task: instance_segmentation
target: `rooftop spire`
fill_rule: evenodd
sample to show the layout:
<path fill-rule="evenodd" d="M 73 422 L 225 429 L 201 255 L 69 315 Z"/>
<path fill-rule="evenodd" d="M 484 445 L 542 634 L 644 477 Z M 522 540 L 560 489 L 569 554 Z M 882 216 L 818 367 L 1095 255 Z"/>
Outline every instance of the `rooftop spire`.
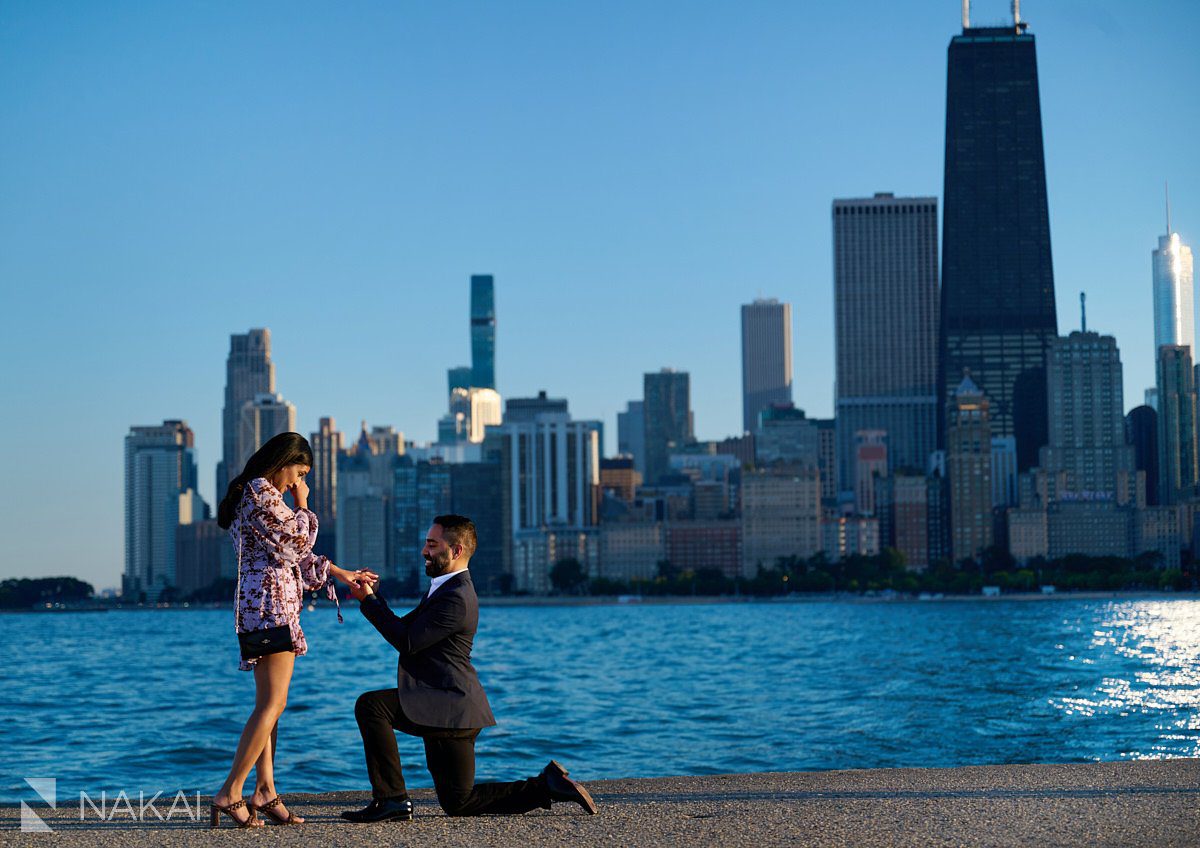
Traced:
<path fill-rule="evenodd" d="M 1086 333 L 1087 331 L 1086 316 L 1086 293 L 1081 291 L 1080 294 L 1081 316 L 1081 332 Z"/>
<path fill-rule="evenodd" d="M 1167 181 L 1164 181 L 1164 187 L 1166 210 L 1167 235 L 1169 238 L 1172 232 L 1171 227 L 1170 205 L 1169 196 L 1169 185 Z"/>
<path fill-rule="evenodd" d="M 962 0 L 962 26 L 964 30 L 968 29 L 970 25 L 970 0 Z"/>

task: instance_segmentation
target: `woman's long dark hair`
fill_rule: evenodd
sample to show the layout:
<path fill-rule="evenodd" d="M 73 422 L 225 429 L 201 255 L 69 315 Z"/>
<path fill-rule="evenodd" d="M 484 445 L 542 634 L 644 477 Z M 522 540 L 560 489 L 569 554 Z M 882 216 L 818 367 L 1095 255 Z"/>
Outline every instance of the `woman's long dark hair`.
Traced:
<path fill-rule="evenodd" d="M 284 432 L 273 437 L 251 456 L 242 472 L 230 482 L 226 493 L 218 508 L 217 523 L 223 529 L 229 528 L 246 486 L 253 479 L 267 477 L 291 464 L 313 465 L 313 454 L 309 442 L 300 433 Z"/>

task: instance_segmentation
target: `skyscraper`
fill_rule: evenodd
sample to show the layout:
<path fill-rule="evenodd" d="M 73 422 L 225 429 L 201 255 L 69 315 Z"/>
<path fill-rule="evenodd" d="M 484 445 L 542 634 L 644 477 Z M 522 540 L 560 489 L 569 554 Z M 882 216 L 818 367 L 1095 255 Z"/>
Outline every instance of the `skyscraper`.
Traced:
<path fill-rule="evenodd" d="M 596 525 L 598 521 L 600 440 L 599 421 L 573 421 L 566 412 L 551 411 L 535 414 L 532 419 L 505 423 L 487 430 L 484 447 L 485 456 L 499 460 L 502 495 L 504 571 L 511 576 L 517 591 L 545 592 L 550 589 L 549 574 L 554 564 L 562 558 L 577 558 L 586 569 L 598 563 L 599 542 Z"/>
<path fill-rule="evenodd" d="M 486 427 L 499 424 L 502 420 L 502 402 L 500 396 L 494 389 L 473 387 L 469 388 L 457 387 L 451 390 L 449 401 L 449 412 L 439 423 L 439 443 L 456 443 L 467 442 L 477 444 L 483 442 L 483 434 Z"/>
<path fill-rule="evenodd" d="M 392 516 L 392 502 L 396 470 L 403 457 L 404 443 L 403 435 L 390 426 L 377 426 L 369 430 L 364 420 L 357 441 L 351 450 L 340 452 L 337 473 L 337 506 L 336 561 L 355 563 L 356 567 L 371 568 L 386 576 L 395 576 L 397 551 Z"/>
<path fill-rule="evenodd" d="M 836 373 L 836 410 L 839 488 L 845 493 L 853 492 L 858 476 L 855 469 L 856 433 L 862 430 L 886 430 L 890 468 L 923 468 L 937 444 L 937 366 L 938 316 L 937 201 L 929 197 L 896 197 L 884 192 L 867 199 L 834 200 L 833 207 Z"/>
<path fill-rule="evenodd" d="M 1158 249 L 1152 251 L 1152 264 L 1155 334 L 1155 350 L 1164 345 L 1186 345 L 1191 351 L 1195 360 L 1195 347 L 1193 277 L 1193 258 L 1191 249 L 1181 241 L 1178 233 L 1172 233 L 1168 206 L 1167 234 L 1158 238 Z"/>
<path fill-rule="evenodd" d="M 230 479 L 240 473 L 238 437 L 242 407 L 258 395 L 275 392 L 275 374 L 271 356 L 270 330 L 264 329 L 250 329 L 246 334 L 233 334 L 230 338 L 230 349 L 227 359 L 227 372 L 222 420 L 222 455 L 217 467 L 215 496 L 218 501 L 224 497 Z"/>
<path fill-rule="evenodd" d="M 270 438 L 280 433 L 296 431 L 296 407 L 276 393 L 260 393 L 243 405 L 237 420 L 238 424 L 234 461 L 228 468 L 234 476 L 239 473 L 253 454 Z"/>
<path fill-rule="evenodd" d="M 133 426 L 125 438 L 125 568 L 123 576 L 123 595 L 132 600 L 157 600 L 161 593 L 176 583 L 177 526 L 207 519 L 207 507 L 196 493 L 197 479 L 193 432 L 183 420 L 167 420 L 160 426 Z"/>
<path fill-rule="evenodd" d="M 953 412 L 947 430 L 946 466 L 949 479 L 950 500 L 951 544 L 954 561 L 974 557 L 992 544 L 993 532 L 991 477 L 992 456 L 989 401 L 969 377 L 964 377 L 955 392 Z"/>
<path fill-rule="evenodd" d="M 1133 447 L 1136 470 L 1145 473 L 1144 494 L 1146 503 L 1153 506 L 1159 504 L 1158 439 L 1157 412 L 1147 404 L 1133 408 L 1126 416 L 1126 441 Z"/>
<path fill-rule="evenodd" d="M 471 313 L 472 387 L 496 389 L 495 364 L 496 321 L 494 294 L 494 279 L 492 275 L 472 275 L 471 280 Z"/>
<path fill-rule="evenodd" d="M 627 404 L 626 410 L 617 414 L 618 454 L 633 456 L 635 468 L 645 480 L 645 437 L 644 402 L 640 400 L 629 400 Z"/>
<path fill-rule="evenodd" d="M 1159 404 L 1158 416 L 1159 432 L 1158 441 L 1159 503 L 1165 505 L 1177 504 L 1182 492 L 1196 485 L 1198 476 L 1196 418 L 1197 397 L 1190 348 L 1182 345 L 1165 345 L 1158 348 L 1157 365 L 1157 380 Z"/>
<path fill-rule="evenodd" d="M 693 417 L 690 407 L 690 378 L 688 373 L 665 368 L 658 373 L 645 373 L 643 407 L 645 435 L 645 483 L 654 486 L 669 469 L 669 458 L 672 448 L 679 448 L 694 440 Z"/>
<path fill-rule="evenodd" d="M 451 477 L 452 512 L 469 517 L 477 528 L 478 547 L 471 559 L 472 581 L 480 593 L 495 594 L 507 587 L 503 567 L 503 495 L 500 463 L 492 462 L 452 464 L 448 466 Z"/>
<path fill-rule="evenodd" d="M 314 463 L 310 474 L 306 479 L 311 488 L 310 507 L 318 517 L 320 530 L 317 541 L 318 553 L 333 557 L 336 552 L 337 486 L 337 469 L 338 455 L 344 448 L 343 433 L 337 429 L 333 417 L 322 417 L 319 421 L 319 430 L 310 434 L 310 443 L 314 457 Z"/>
<path fill-rule="evenodd" d="M 792 362 L 791 305 L 772 299 L 756 299 L 753 303 L 741 306 L 743 405 L 743 432 L 754 432 L 757 426 L 759 413 L 771 404 L 789 404 L 792 400 Z"/>
<path fill-rule="evenodd" d="M 948 56 L 939 378 L 941 401 L 950 412 L 954 411 L 954 394 L 966 368 L 989 401 L 992 434 L 1016 436 L 1018 465 L 1022 472 L 1035 464 L 1039 448 L 1047 442 L 1046 366 L 1049 347 L 1057 331 L 1035 41 L 1022 22 L 1008 27 L 968 27 L 950 41 Z M 939 427 L 944 428 L 948 417 L 939 416 Z"/>
<path fill-rule="evenodd" d="M 434 516 L 454 511 L 451 496 L 451 484 L 453 465 L 446 464 L 440 459 L 415 461 L 408 455 L 398 457 L 393 473 L 392 506 L 393 553 L 398 578 L 411 580 L 413 586 L 422 585 L 421 553 L 427 532 Z M 494 544 L 499 548 L 498 539 Z"/>
<path fill-rule="evenodd" d="M 458 366 L 448 369 L 447 374 L 448 388 L 448 392 L 452 395 L 455 389 L 468 389 L 472 386 L 473 372 L 471 366 Z"/>
<path fill-rule="evenodd" d="M 1051 347 L 1048 374 L 1049 416 L 1049 443 L 1042 452 L 1041 467 L 1054 474 L 1064 471 L 1065 479 L 1058 494 L 1060 498 L 1068 493 L 1079 499 L 1117 503 L 1128 500 L 1134 468 L 1133 450 L 1125 440 L 1122 366 L 1116 339 L 1093 332 L 1073 332 L 1055 340 Z"/>

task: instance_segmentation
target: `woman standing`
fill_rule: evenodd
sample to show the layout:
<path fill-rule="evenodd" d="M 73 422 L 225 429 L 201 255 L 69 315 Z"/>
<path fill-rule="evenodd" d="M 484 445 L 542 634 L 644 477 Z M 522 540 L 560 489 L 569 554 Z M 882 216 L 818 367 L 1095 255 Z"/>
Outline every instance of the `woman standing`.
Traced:
<path fill-rule="evenodd" d="M 305 590 L 325 589 L 330 600 L 338 601 L 332 578 L 350 585 L 356 578 L 378 579 L 371 571 L 348 572 L 311 551 L 317 535 L 317 518 L 307 507 L 309 490 L 304 480 L 314 461 L 311 446 L 303 436 L 289 431 L 270 438 L 249 460 L 241 474 L 232 481 L 218 509 L 218 525 L 231 532 L 238 558 L 238 582 L 236 598 L 236 627 L 242 646 L 241 670 L 255 672 L 255 706 L 243 730 L 228 777 L 212 801 L 210 825 L 217 828 L 222 812 L 243 828 L 263 825 L 256 815 L 260 811 L 282 824 L 298 824 L 304 820 L 288 811 L 277 794 L 274 783 L 273 763 L 279 718 L 285 707 L 295 657 L 307 653 L 307 644 L 298 619 Z M 242 799 L 243 786 L 253 766 L 256 771 L 255 791 L 248 802 Z M 296 509 L 289 508 L 282 497 L 289 491 Z"/>

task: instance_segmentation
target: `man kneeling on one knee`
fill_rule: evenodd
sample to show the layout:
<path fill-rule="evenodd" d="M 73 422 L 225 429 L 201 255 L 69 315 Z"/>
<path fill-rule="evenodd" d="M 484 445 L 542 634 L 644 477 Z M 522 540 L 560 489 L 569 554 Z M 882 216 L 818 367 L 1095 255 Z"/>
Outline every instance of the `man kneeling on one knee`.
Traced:
<path fill-rule="evenodd" d="M 553 759 L 536 777 L 510 782 L 475 784 L 475 740 L 482 729 L 496 723 L 470 658 L 478 621 L 478 602 L 467 566 L 477 546 L 476 530 L 470 519 L 457 515 L 438 516 L 429 530 L 423 552 L 431 586 L 414 610 L 398 617 L 365 579 L 352 586 L 352 595 L 360 601 L 361 612 L 399 653 L 397 688 L 367 692 L 359 697 L 354 711 L 363 741 L 373 800 L 362 810 L 342 812 L 342 817 L 355 823 L 413 819 L 413 807 L 407 795 L 394 730 L 422 738 L 439 803 L 448 815 L 517 814 L 540 808 L 549 809 L 554 801 L 578 803 L 588 814 L 596 814 L 596 806 L 585 787 L 569 779 L 567 770 Z"/>

